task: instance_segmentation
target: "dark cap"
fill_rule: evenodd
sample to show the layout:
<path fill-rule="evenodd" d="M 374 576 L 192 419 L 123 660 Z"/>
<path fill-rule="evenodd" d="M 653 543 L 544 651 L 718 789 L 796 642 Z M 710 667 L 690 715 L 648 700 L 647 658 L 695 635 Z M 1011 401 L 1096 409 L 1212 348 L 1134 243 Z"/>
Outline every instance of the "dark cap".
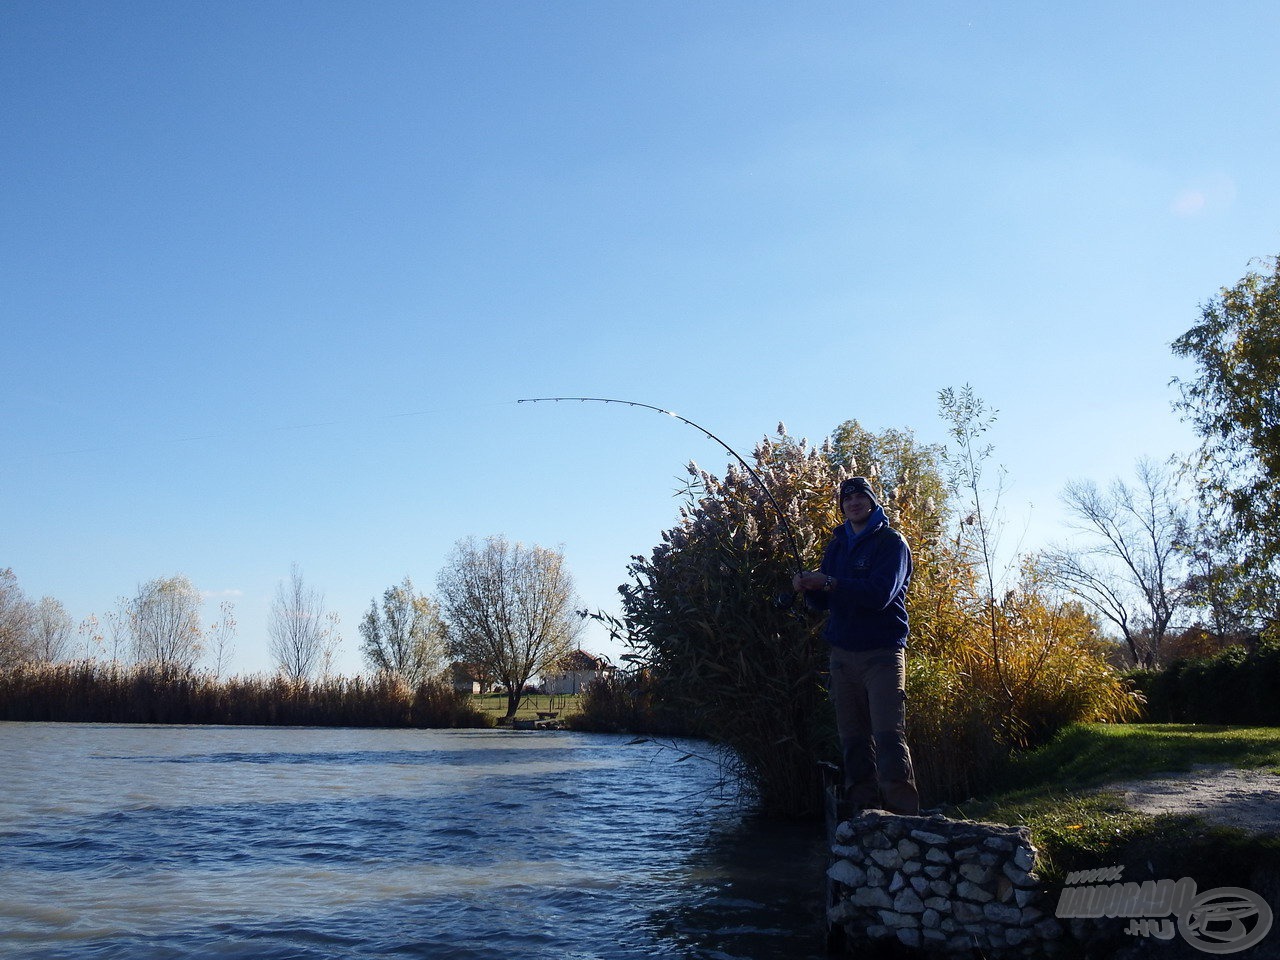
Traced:
<path fill-rule="evenodd" d="M 839 491 L 839 497 L 841 501 L 851 492 L 857 492 L 862 493 L 869 497 L 874 505 L 878 505 L 878 500 L 868 480 L 863 477 L 852 477 L 842 481 Z"/>

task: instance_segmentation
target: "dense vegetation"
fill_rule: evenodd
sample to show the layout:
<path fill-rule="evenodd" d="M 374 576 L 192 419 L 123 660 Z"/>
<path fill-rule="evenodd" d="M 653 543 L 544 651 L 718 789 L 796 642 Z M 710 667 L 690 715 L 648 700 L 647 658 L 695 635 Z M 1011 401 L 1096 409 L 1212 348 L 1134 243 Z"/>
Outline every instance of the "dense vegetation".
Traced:
<path fill-rule="evenodd" d="M 1157 671 L 1138 671 L 1129 675 L 1145 696 L 1144 719 L 1156 722 L 1280 725 L 1280 642 L 1266 642 L 1249 649 L 1243 646 L 1233 646 L 1213 656 L 1194 659 L 1180 659 Z"/>
<path fill-rule="evenodd" d="M 581 696 L 579 710 L 566 718 L 570 729 L 593 732 L 646 734 L 667 737 L 701 737 L 704 733 L 697 726 L 694 718 L 681 712 L 670 698 L 665 695 L 663 687 L 648 670 L 616 673 L 590 684 Z"/>
<path fill-rule="evenodd" d="M 206 673 L 147 665 L 128 667 L 88 662 L 20 665 L 0 672 L 0 720 L 131 723 L 412 727 L 490 727 L 493 721 L 472 706 L 470 696 L 440 682 L 411 685 L 391 674 L 381 674 L 373 678 L 337 678 L 314 682 L 289 680 L 283 676 L 218 680 Z"/>
<path fill-rule="evenodd" d="M 917 568 L 909 599 L 913 628 L 909 674 L 909 733 L 923 794 L 932 800 L 965 795 L 1011 749 L 1040 743 L 1067 722 L 1124 719 L 1135 714 L 1135 699 L 1104 657 L 1104 641 L 1079 604 L 1055 598 L 1032 570 L 999 598 L 984 588 L 988 557 L 943 496 L 939 451 L 915 445 L 909 434 L 871 435 L 852 422 L 817 448 L 780 430 L 755 448 L 750 469 L 731 466 L 723 479 L 693 465 L 679 525 L 666 532 L 649 557 L 635 557 L 623 593 L 624 615 L 611 624 L 657 687 L 651 695 L 710 739 L 728 748 L 743 779 L 754 788 L 765 811 L 782 816 L 812 816 L 820 804 L 818 761 L 837 757 L 831 710 L 823 686 L 826 649 L 820 636 L 821 620 L 791 598 L 788 581 L 797 567 L 816 568 L 828 534 L 838 521 L 832 493 L 842 478 L 860 472 L 880 477 L 886 509 L 913 547 Z"/>
<path fill-rule="evenodd" d="M 514 715 L 527 680 L 535 674 L 556 673 L 582 626 L 573 581 L 560 552 L 495 536 L 479 544 L 472 538 L 459 541 L 439 576 L 440 602 L 418 591 L 409 577 L 383 592 L 381 606 L 375 598 L 359 625 L 365 663 L 381 685 L 391 676 L 413 689 L 441 684 L 456 665 L 472 678 L 501 682 L 509 692 L 507 718 Z M 201 621 L 203 594 L 187 576 L 157 577 L 141 585 L 133 598 L 123 598 L 103 622 L 91 615 L 80 626 L 79 657 L 117 669 L 140 667 L 159 676 L 198 677 L 201 662 L 209 663 L 209 680 L 221 677 L 231 660 L 236 623 L 231 602 L 221 603 L 219 619 L 206 627 Z M 306 584 L 296 563 L 287 584 L 282 582 L 270 607 L 266 635 L 275 673 L 295 686 L 330 676 L 340 639 L 337 614 L 325 611 L 322 593 Z M 28 600 L 11 568 L 0 569 L 0 671 L 15 669 L 11 687 L 35 665 L 66 663 L 72 656 L 72 620 L 56 599 Z"/>
<path fill-rule="evenodd" d="M 767 811 L 789 815 L 810 814 L 815 804 L 815 761 L 835 755 L 828 707 L 822 687 L 823 651 L 815 619 L 776 600 L 794 570 L 816 567 L 827 532 L 839 519 L 830 493 L 841 479 L 858 473 L 878 479 L 891 520 L 913 547 L 917 570 L 908 600 L 912 626 L 908 683 L 910 737 L 923 796 L 935 800 L 968 795 L 1012 752 L 1044 743 L 1067 723 L 1133 719 L 1147 692 L 1150 717 L 1274 722 L 1275 654 L 1240 649 L 1239 643 L 1277 640 L 1280 573 L 1277 472 L 1280 463 L 1280 260 L 1271 260 L 1202 307 L 1201 321 L 1174 343 L 1174 352 L 1197 363 L 1196 377 L 1178 381 L 1182 410 L 1202 441 L 1178 475 L 1148 459 L 1139 460 L 1137 488 L 1116 480 L 1105 493 L 1089 480 L 1068 482 L 1063 498 L 1087 540 L 1023 558 L 1018 577 L 998 570 L 1000 482 L 991 483 L 985 434 L 996 417 L 968 387 L 938 395 L 951 440 L 944 448 L 919 447 L 907 431 L 872 433 L 849 421 L 817 448 L 779 431 L 719 478 L 693 465 L 680 519 L 648 556 L 635 556 L 623 594 L 623 615 L 611 624 L 656 687 L 640 697 L 620 686 L 587 706 L 622 722 L 651 723 L 657 702 L 730 750 Z M 1117 651 L 1100 630 L 1102 621 L 1123 637 L 1133 666 L 1157 667 L 1179 638 L 1195 634 L 1228 651 L 1204 663 L 1176 663 L 1170 670 L 1122 679 L 1109 664 Z M 1186 506 L 1184 482 L 1200 497 L 1198 518 Z"/>

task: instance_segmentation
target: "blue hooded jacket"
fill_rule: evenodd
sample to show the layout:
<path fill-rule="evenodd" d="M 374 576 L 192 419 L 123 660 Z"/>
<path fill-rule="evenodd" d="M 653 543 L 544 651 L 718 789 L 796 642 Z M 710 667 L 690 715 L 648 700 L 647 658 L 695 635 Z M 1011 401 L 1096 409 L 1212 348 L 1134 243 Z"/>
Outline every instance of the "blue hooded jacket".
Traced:
<path fill-rule="evenodd" d="M 836 529 L 826 548 L 820 571 L 836 580 L 831 591 L 808 591 L 805 595 L 810 607 L 831 611 L 823 635 L 830 645 L 853 651 L 905 647 L 909 630 L 905 599 L 913 569 L 910 549 L 904 538 L 890 527 L 881 507 L 876 506 L 861 534 L 855 534 L 848 520 Z"/>

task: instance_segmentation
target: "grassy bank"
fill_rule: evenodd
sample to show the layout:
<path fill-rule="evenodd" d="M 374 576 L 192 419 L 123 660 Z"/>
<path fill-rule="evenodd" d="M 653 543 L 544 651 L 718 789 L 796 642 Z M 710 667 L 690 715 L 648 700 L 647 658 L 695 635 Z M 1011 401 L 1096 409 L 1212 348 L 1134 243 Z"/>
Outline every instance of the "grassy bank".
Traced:
<path fill-rule="evenodd" d="M 1280 728 L 1152 724 L 1093 725 L 1068 726 L 1048 745 L 1012 759 L 983 796 L 948 810 L 948 815 L 1029 826 L 1042 857 L 1041 874 L 1049 884 L 1058 884 L 1069 871 L 1125 864 L 1125 879 L 1195 877 L 1201 886 L 1246 885 L 1250 874 L 1259 869 L 1280 869 L 1280 837 L 1256 838 L 1236 829 L 1209 825 L 1192 816 L 1152 816 L 1128 810 L 1117 792 L 1106 790 L 1107 784 L 1191 769 L 1202 763 L 1280 771 Z"/>
<path fill-rule="evenodd" d="M 580 711 L 580 694 L 553 695 L 539 694 L 528 694 L 523 698 L 515 715 L 516 719 L 536 719 L 540 712 L 558 712 L 558 719 L 564 719 Z M 489 694 L 473 694 L 470 699 L 471 706 L 479 712 L 495 721 L 505 716 L 507 711 L 507 698 L 505 693 L 493 693 Z"/>

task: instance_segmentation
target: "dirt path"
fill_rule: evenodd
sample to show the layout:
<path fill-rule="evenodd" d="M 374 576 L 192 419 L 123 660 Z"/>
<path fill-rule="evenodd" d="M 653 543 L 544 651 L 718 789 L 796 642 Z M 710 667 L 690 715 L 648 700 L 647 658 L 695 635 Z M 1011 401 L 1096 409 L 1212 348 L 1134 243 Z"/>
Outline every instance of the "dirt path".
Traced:
<path fill-rule="evenodd" d="M 1127 806 L 1151 814 L 1171 813 L 1196 815 L 1212 823 L 1238 827 L 1253 833 L 1280 833 L 1280 776 L 1267 769 L 1245 770 L 1219 765 L 1199 765 L 1191 772 L 1165 774 L 1152 779 L 1111 784 L 1107 789 L 1122 793 Z"/>

